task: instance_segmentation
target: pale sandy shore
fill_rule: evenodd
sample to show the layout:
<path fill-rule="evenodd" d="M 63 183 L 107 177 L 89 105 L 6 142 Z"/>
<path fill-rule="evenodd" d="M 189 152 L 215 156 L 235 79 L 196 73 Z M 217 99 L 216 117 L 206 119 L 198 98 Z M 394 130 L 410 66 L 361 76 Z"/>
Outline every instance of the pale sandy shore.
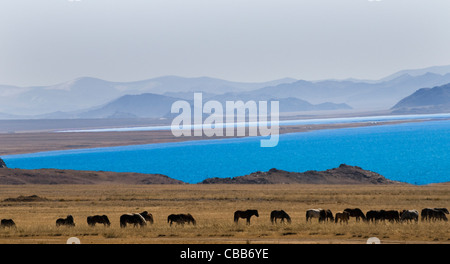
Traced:
<path fill-rule="evenodd" d="M 105 147 L 151 144 L 213 139 L 232 138 L 227 136 L 222 137 L 192 136 L 188 137 L 184 136 L 180 137 L 175 137 L 170 130 L 160 130 L 158 131 L 111 132 L 94 132 L 72 133 L 39 132 L 19 133 L 0 133 L 0 139 L 1 145 L 0 152 L 0 156 L 58 150 L 79 149 Z M 353 123 L 331 124 L 302 125 L 284 126 L 280 126 L 280 134 L 304 132 L 326 129 L 334 129 L 371 126 L 388 125 L 413 122 L 419 122 L 430 121 L 429 120 L 400 120 L 380 122 L 363 122 Z"/>

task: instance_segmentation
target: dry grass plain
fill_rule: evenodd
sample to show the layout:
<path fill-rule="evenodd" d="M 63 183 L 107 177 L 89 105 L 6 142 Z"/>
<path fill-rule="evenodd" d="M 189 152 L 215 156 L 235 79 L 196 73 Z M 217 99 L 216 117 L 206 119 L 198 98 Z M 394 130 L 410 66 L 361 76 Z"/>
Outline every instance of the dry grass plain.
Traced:
<path fill-rule="evenodd" d="M 152 243 L 162 244 L 167 243 L 285 243 L 365 243 L 369 237 L 377 237 L 384 243 L 450 243 L 450 222 L 386 223 L 369 224 L 351 219 L 349 224 L 319 223 L 315 221 L 306 224 L 305 211 L 311 208 L 331 209 L 333 213 L 357 206 L 365 212 L 372 209 L 421 209 L 427 207 L 450 207 L 450 184 L 438 184 L 423 186 L 401 185 L 384 186 L 336 185 L 293 185 L 141 185 L 137 186 L 123 185 L 40 185 L 0 186 L 0 219 L 13 218 L 18 228 L 0 228 L 0 243 L 14 244 L 19 243 L 65 243 L 69 237 L 78 237 L 83 244 Z M 121 214 L 132 212 L 141 212 L 146 210 L 153 214 L 155 223 L 142 228 L 119 228 L 119 218 Z M 167 216 L 172 213 L 191 213 L 197 221 L 197 226 L 168 226 Z M 242 218 L 237 225 L 233 223 L 233 214 L 235 210 L 258 209 L 260 218 L 253 217 L 251 225 L 247 226 Z M 95 214 L 107 214 L 111 222 L 111 227 L 89 227 L 86 222 L 86 217 Z M 272 225 L 269 219 L 270 211 L 284 209 L 292 217 L 292 223 Z M 56 227 L 55 220 L 69 214 L 73 215 L 76 224 L 74 228 Z M 49 200 L 34 202 L 18 202 L 4 201 L 8 198 L 15 198 L 21 196 L 37 195 Z"/>

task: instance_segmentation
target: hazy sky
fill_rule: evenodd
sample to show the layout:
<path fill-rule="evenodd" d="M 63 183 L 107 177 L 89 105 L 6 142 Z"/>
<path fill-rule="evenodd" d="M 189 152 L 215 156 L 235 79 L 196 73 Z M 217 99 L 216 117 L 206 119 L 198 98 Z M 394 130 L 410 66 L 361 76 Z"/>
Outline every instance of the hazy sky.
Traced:
<path fill-rule="evenodd" d="M 265 81 L 286 77 L 309 80 L 351 77 L 369 79 L 377 79 L 400 70 L 450 64 L 450 0 L 213 0 L 0 0 L 0 84 L 22 85 L 50 85 L 84 76 L 91 76 L 113 81 L 134 81 L 166 75 L 176 75 L 188 77 L 208 76 L 237 81 Z"/>

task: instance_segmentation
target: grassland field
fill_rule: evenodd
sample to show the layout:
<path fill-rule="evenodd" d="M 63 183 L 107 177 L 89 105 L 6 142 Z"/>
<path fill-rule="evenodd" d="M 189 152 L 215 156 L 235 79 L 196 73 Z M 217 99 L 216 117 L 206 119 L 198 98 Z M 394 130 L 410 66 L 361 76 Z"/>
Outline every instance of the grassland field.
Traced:
<path fill-rule="evenodd" d="M 307 209 L 316 208 L 330 209 L 334 214 L 347 208 L 359 208 L 364 212 L 382 209 L 391 210 L 415 209 L 419 211 L 427 207 L 450 207 L 450 183 L 423 186 L 407 185 L 301 185 L 297 184 L 281 185 L 203 185 L 197 184 L 175 185 L 17 185 L 0 186 L 0 219 L 14 219 L 17 228 L 0 228 L 0 243 L 7 244 L 29 243 L 34 244 L 58 244 L 65 243 L 69 237 L 75 236 L 84 244 L 109 244 L 134 243 L 165 244 L 238 243 L 365 243 L 369 237 L 377 237 L 384 243 L 450 243 L 450 223 L 442 221 L 410 223 L 400 223 L 382 222 L 376 223 L 356 222 L 353 217 L 348 224 L 330 223 L 319 223 L 315 218 L 311 223 L 306 222 L 305 213 Z M 149 211 L 154 216 L 154 224 L 139 228 L 130 227 L 120 228 L 119 219 L 122 214 Z M 167 216 L 173 213 L 190 213 L 197 220 L 197 225 L 171 226 L 167 223 Z M 237 225 L 232 221 L 235 210 L 258 209 L 259 217 L 252 217 L 250 226 L 242 218 Z M 271 210 L 285 210 L 292 218 L 292 224 L 272 224 L 269 217 Z M 86 221 L 87 215 L 108 215 L 111 222 L 110 228 L 99 225 L 90 228 Z M 65 217 L 70 214 L 74 217 L 75 227 L 56 227 L 56 219 Z M 29 202 L 8 201 L 7 198 L 35 195 L 46 200 Z"/>

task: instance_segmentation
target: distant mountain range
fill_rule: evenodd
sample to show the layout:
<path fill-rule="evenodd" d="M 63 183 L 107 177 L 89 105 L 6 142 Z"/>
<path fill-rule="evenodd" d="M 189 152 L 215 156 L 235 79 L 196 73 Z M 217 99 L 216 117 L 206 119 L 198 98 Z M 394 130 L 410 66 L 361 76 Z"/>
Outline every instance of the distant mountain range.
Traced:
<path fill-rule="evenodd" d="M 450 83 L 450 73 L 442 75 L 431 73 L 427 73 L 423 75 L 413 76 L 406 73 L 394 79 L 374 83 L 370 82 L 348 81 L 321 81 L 317 82 L 301 81 L 269 87 L 265 87 L 251 92 L 256 96 L 260 94 L 270 94 L 274 97 L 292 97 L 301 98 L 312 103 L 320 103 L 325 101 L 338 102 L 343 102 L 356 109 L 371 109 L 376 110 L 389 109 L 400 100 L 420 88 L 429 87 Z"/>
<path fill-rule="evenodd" d="M 200 91 L 215 94 L 220 94 L 229 92 L 247 91 L 294 81 L 296 80 L 288 78 L 266 82 L 258 83 L 252 83 L 232 82 L 224 80 L 206 77 L 192 78 L 188 78 L 173 76 L 166 76 L 135 82 L 111 82 L 95 78 L 88 77 L 84 77 L 60 84 L 49 86 L 23 87 L 0 85 L 0 112 L 7 114 L 32 116 L 37 115 L 43 115 L 50 118 L 54 116 L 59 117 L 61 112 L 84 112 L 90 108 L 98 108 L 98 106 L 106 104 L 124 95 L 136 95 L 146 93 L 162 94 L 167 93 L 191 93 L 194 91 Z"/>
<path fill-rule="evenodd" d="M 450 112 L 450 83 L 448 84 L 431 88 L 424 88 L 420 89 L 398 102 L 392 109 L 394 114 L 395 113 L 439 113 Z"/>
<path fill-rule="evenodd" d="M 193 92 L 203 92 L 203 100 L 215 100 L 222 102 L 229 100 L 255 101 L 264 100 L 280 100 L 280 112 L 288 112 L 353 109 L 358 110 L 385 110 L 391 108 L 404 98 L 424 87 L 435 87 L 450 83 L 450 66 L 438 66 L 422 69 L 400 71 L 379 80 L 358 80 L 354 79 L 310 81 L 287 78 L 267 82 L 253 83 L 234 82 L 207 77 L 191 78 L 168 76 L 133 82 L 112 82 L 90 77 L 79 78 L 68 82 L 50 86 L 23 87 L 0 85 L 0 119 L 43 118 L 109 118 L 162 117 L 171 109 L 166 106 L 179 99 L 190 100 L 193 96 Z"/>
<path fill-rule="evenodd" d="M 87 111 L 76 115 L 77 118 L 158 118 L 171 116 L 171 107 L 174 102 L 182 99 L 167 96 L 148 93 L 144 94 L 138 95 L 125 95 L 97 109 Z M 313 111 L 347 109 L 351 109 L 351 107 L 345 104 L 324 103 L 316 105 L 310 104 L 309 102 L 295 98 L 282 98 L 280 99 L 267 99 L 270 100 L 279 100 L 280 112 Z M 209 98 L 221 102 L 225 109 L 227 97 L 216 96 L 213 98 Z M 191 105 L 191 109 L 194 109 L 193 100 L 185 100 Z"/>

